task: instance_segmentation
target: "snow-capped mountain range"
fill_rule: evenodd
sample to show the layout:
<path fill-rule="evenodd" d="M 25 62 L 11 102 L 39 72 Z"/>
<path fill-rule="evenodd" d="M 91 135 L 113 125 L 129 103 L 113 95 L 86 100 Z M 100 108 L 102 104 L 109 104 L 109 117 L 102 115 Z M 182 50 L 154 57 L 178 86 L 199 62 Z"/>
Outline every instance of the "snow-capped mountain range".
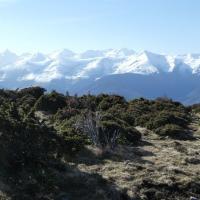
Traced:
<path fill-rule="evenodd" d="M 65 49 L 47 54 L 39 53 L 26 53 L 18 55 L 8 50 L 0 53 L 0 86 L 6 88 L 12 89 L 25 87 L 33 85 L 39 85 L 51 89 L 56 89 L 63 92 L 67 90 L 72 93 L 76 93 L 81 94 L 89 92 L 97 94 L 101 92 L 116 93 L 123 95 L 129 98 L 142 96 L 150 98 L 166 95 L 175 99 L 188 103 L 192 103 L 200 101 L 200 54 L 171 55 L 157 54 L 148 51 L 138 52 L 128 49 L 91 50 L 81 53 L 76 53 Z"/>

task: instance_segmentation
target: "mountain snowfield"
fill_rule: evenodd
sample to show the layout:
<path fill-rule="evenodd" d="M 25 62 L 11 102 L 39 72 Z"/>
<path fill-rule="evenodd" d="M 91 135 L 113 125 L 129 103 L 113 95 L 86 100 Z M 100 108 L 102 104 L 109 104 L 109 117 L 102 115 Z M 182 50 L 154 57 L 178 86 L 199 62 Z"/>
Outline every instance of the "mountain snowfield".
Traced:
<path fill-rule="evenodd" d="M 89 50 L 82 53 L 75 53 L 69 50 L 65 49 L 47 54 L 39 53 L 26 53 L 18 55 L 8 50 L 0 53 L 0 86 L 6 88 L 12 89 L 26 87 L 33 85 L 40 85 L 50 90 L 55 89 L 64 92 L 67 90 L 72 93 L 84 94 L 89 92 L 97 94 L 103 92 L 120 94 L 128 98 L 141 97 L 154 98 L 165 95 L 185 103 L 194 103 L 200 101 L 200 54 L 170 55 L 166 55 L 156 54 L 148 51 L 138 52 L 128 49 Z"/>

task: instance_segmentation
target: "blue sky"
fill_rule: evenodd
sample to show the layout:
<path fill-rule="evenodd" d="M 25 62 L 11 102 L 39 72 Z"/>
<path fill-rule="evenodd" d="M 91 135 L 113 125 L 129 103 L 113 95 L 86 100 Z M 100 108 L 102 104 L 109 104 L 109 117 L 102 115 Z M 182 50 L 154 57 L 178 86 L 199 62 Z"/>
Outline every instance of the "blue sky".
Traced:
<path fill-rule="evenodd" d="M 0 50 L 9 49 L 17 52 L 34 51 L 51 52 L 49 51 L 65 48 L 73 50 L 78 52 L 90 49 L 124 48 L 124 47 L 133 49 L 137 51 L 143 50 L 147 50 L 159 53 L 167 53 L 174 54 L 192 52 L 190 53 L 200 52 L 200 0 L 0 0 Z"/>

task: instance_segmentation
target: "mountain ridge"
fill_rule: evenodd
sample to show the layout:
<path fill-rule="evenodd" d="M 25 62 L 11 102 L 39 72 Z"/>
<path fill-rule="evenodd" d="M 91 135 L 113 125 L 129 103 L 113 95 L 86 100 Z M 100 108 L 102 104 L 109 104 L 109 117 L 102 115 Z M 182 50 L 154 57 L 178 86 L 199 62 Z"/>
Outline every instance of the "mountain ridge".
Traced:
<path fill-rule="evenodd" d="M 103 92 L 125 94 L 125 97 L 130 98 L 141 96 L 152 98 L 165 94 L 174 99 L 189 103 L 196 103 L 200 99 L 200 95 L 196 92 L 200 90 L 199 82 L 200 78 L 200 54 L 167 55 L 163 54 L 157 54 L 149 51 L 135 52 L 134 50 L 126 49 L 89 50 L 82 53 L 75 53 L 69 49 L 64 49 L 46 54 L 38 52 L 34 53 L 26 53 L 18 55 L 8 50 L 0 53 L 0 86 L 11 89 L 27 87 L 33 85 L 37 85 L 45 87 L 50 90 L 55 89 L 64 92 L 67 90 L 72 93 L 82 94 L 89 91 L 94 93 Z M 156 86 L 149 91 L 154 94 L 153 90 L 157 91 L 155 95 L 148 95 L 149 86 L 147 85 L 152 84 Z M 180 97 L 171 93 L 172 89 L 176 91 L 185 91 Z M 174 87 L 166 87 L 171 78 L 172 76 Z M 117 82 L 117 77 L 123 77 L 119 80 L 124 83 L 125 87 L 121 89 L 120 82 Z M 149 77 L 155 77 L 150 82 L 148 81 Z M 137 83 L 138 74 L 141 80 Z M 137 88 L 132 86 L 133 83 L 137 85 Z M 107 85 L 101 83 L 106 80 Z M 114 91 L 112 84 L 114 80 Z M 162 85 L 166 85 L 164 89 Z M 183 88 L 191 88 L 187 90 Z M 130 79 L 130 74 L 132 78 Z"/>

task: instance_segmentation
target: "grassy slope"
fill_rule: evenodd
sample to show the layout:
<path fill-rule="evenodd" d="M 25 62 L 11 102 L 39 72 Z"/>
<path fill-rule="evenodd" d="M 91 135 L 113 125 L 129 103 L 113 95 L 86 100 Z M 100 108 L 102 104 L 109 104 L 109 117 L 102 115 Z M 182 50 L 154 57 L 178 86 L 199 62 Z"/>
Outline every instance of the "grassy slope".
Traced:
<path fill-rule="evenodd" d="M 132 199 L 150 199 L 188 200 L 192 196 L 200 198 L 200 142 L 200 120 L 199 116 L 195 116 L 190 126 L 191 130 L 194 135 L 194 140 L 183 141 L 171 139 L 161 139 L 156 135 L 144 129 L 138 128 L 143 133 L 143 142 L 138 146 L 133 147 L 123 146 L 119 146 L 116 151 L 108 155 L 102 155 L 101 152 L 93 147 L 89 146 L 69 163 L 65 163 L 68 167 L 67 171 L 62 174 L 63 180 L 66 180 L 66 184 L 67 192 L 63 196 L 69 195 L 69 200 L 77 200 L 81 198 L 83 200 L 99 200 L 118 199 L 125 200 L 129 198 L 125 195 L 124 197 L 122 194 L 126 194 Z M 2 191 L 12 189 L 7 186 L 0 182 L 0 190 Z M 0 193 L 0 199 L 9 199 L 6 194 Z M 57 199 L 63 199 L 61 197 Z"/>
<path fill-rule="evenodd" d="M 134 198 L 141 197 L 138 199 L 188 199 L 192 196 L 200 198 L 200 129 L 200 121 L 197 117 L 190 126 L 194 133 L 194 140 L 184 141 L 168 139 L 162 140 L 157 137 L 153 134 L 143 134 L 144 143 L 137 147 L 119 147 L 113 155 L 103 159 L 99 156 L 99 152 L 90 146 L 86 152 L 81 154 L 77 160 L 77 166 L 80 171 L 90 173 L 90 174 L 95 173 L 99 174 L 107 180 L 113 182 L 121 191 L 127 191 L 127 193 L 130 197 Z M 71 162 L 72 165 L 76 163 Z"/>

